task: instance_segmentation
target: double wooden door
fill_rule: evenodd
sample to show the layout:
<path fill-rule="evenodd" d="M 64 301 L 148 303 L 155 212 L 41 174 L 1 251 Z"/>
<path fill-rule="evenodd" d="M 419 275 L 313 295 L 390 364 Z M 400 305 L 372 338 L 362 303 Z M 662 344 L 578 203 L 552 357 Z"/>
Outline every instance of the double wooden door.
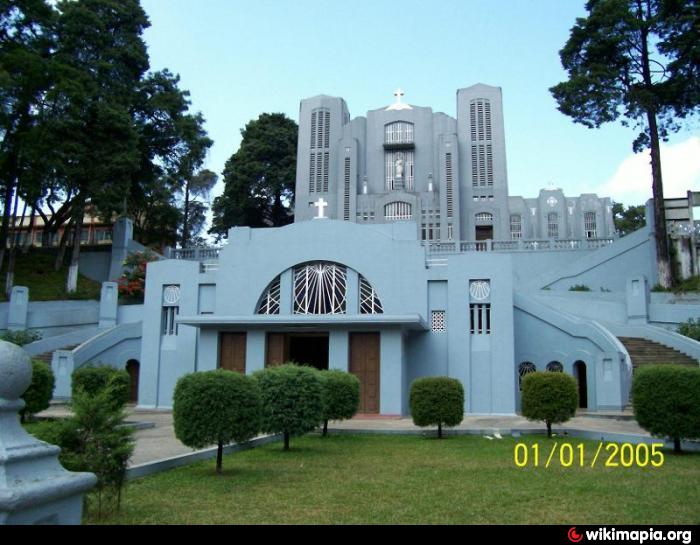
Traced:
<path fill-rule="evenodd" d="M 246 333 L 221 332 L 220 337 L 219 364 L 220 368 L 245 374 L 246 370 Z"/>

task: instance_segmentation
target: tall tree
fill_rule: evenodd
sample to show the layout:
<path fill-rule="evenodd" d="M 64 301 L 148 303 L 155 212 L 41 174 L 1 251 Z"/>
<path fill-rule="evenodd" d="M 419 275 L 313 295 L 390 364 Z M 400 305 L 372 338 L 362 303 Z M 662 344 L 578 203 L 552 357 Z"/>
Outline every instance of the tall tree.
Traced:
<path fill-rule="evenodd" d="M 623 125 L 632 124 L 640 131 L 632 146 L 635 152 L 650 149 L 656 244 L 660 284 L 667 288 L 673 283 L 664 208 L 662 173 L 659 142 L 680 128 L 679 119 L 698 113 L 700 78 L 700 49 L 697 36 L 700 29 L 700 8 L 696 0 L 587 0 L 588 17 L 578 18 L 569 39 L 560 53 L 562 65 L 568 71 L 569 80 L 550 88 L 561 112 L 589 128 L 598 128 L 604 123 L 623 118 Z"/>
<path fill-rule="evenodd" d="M 242 141 L 239 149 L 227 162 L 223 173 L 225 186 L 223 194 L 215 199 L 213 206 L 213 222 L 209 233 L 215 233 L 219 238 L 224 237 L 230 227 L 237 226 L 266 227 L 287 225 L 293 221 L 292 210 L 294 199 L 298 129 L 297 123 L 280 113 L 263 113 L 259 118 L 248 123 L 242 131 Z"/>
<path fill-rule="evenodd" d="M 36 126 L 42 107 L 42 100 L 50 82 L 48 65 L 55 38 L 54 32 L 55 12 L 46 0 L 5 0 L 0 3 L 0 181 L 2 192 L 3 215 L 0 227 L 0 267 L 3 262 L 8 241 L 10 218 L 17 195 L 22 171 L 28 169 L 28 158 L 43 155 L 30 152 L 43 142 L 36 138 Z"/>
<path fill-rule="evenodd" d="M 148 54 L 141 34 L 150 24 L 138 0 L 63 0 L 57 5 L 60 15 L 57 28 L 58 46 L 54 59 L 61 73 L 52 91 L 52 98 L 57 110 L 54 120 L 53 133 L 57 139 L 57 152 L 61 157 L 61 167 L 74 198 L 72 209 L 73 236 L 71 261 L 66 284 L 68 293 L 76 290 L 83 220 L 88 201 L 99 210 L 108 210 L 126 194 L 133 174 L 139 168 L 138 139 L 132 121 L 130 108 L 134 102 L 140 80 L 148 68 Z"/>
<path fill-rule="evenodd" d="M 205 169 L 186 179 L 182 191 L 183 198 L 182 213 L 182 224 L 180 240 L 181 247 L 194 246 L 201 246 L 199 236 L 204 226 L 206 219 L 206 213 L 208 209 L 208 202 L 211 191 L 218 180 L 218 176 L 212 171 Z"/>

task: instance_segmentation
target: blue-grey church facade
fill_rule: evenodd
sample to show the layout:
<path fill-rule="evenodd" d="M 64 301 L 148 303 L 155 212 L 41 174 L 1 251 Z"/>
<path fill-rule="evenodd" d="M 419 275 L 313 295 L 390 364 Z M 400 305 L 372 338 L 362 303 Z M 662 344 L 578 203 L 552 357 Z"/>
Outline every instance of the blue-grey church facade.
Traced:
<path fill-rule="evenodd" d="M 605 320 L 606 303 L 616 310 L 610 317 L 627 327 L 649 327 L 649 282 L 655 282 L 655 258 L 650 227 L 616 241 L 609 199 L 587 194 L 572 198 L 551 187 L 533 199 L 508 195 L 503 113 L 500 88 L 478 85 L 457 91 L 457 118 L 405 103 L 397 91 L 395 103 L 351 120 L 344 99 L 322 96 L 301 101 L 294 224 L 283 228 L 231 228 L 225 246 L 199 260 L 182 251 L 148 266 L 143 318 L 138 403 L 143 408 L 171 408 L 175 383 L 183 374 L 222 367 L 247 373 L 289 361 L 349 371 L 361 378 L 361 413 L 407 415 L 410 382 L 422 376 L 450 376 L 462 381 L 466 394 L 466 414 L 517 414 L 522 374 L 535 370 L 569 373 L 578 379 L 582 406 L 592 410 L 622 409 L 628 403 L 632 366 L 619 335 Z M 577 304 L 570 301 L 569 287 L 583 282 L 594 290 Z"/>

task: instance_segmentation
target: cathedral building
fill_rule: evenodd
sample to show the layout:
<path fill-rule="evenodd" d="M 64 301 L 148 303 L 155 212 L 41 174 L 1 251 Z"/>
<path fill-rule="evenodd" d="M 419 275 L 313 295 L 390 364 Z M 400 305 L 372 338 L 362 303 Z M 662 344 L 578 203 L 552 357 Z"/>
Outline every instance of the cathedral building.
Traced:
<path fill-rule="evenodd" d="M 619 239 L 615 237 L 610 199 L 587 194 L 572 198 L 551 187 L 533 198 L 509 196 L 501 89 L 477 84 L 457 91 L 456 117 L 405 103 L 399 90 L 393 104 L 368 112 L 366 117 L 351 118 L 345 100 L 322 95 L 301 101 L 299 130 L 295 222 L 283 228 L 232 228 L 223 248 L 174 251 L 168 259 L 148 264 L 143 320 L 138 401 L 142 408 L 171 408 L 174 385 L 184 373 L 220 368 L 246 373 L 290 361 L 325 369 L 342 369 L 360 377 L 362 414 L 407 415 L 411 381 L 424 376 L 448 376 L 460 379 L 466 390 L 466 414 L 514 414 L 519 411 L 521 376 L 536 370 L 568 373 L 578 380 L 580 406 L 590 411 L 619 410 L 628 405 L 633 359 L 623 340 L 630 336 L 662 343 L 697 358 L 699 344 L 667 331 L 681 307 L 650 304 L 649 286 L 656 282 L 655 244 L 651 225 Z"/>

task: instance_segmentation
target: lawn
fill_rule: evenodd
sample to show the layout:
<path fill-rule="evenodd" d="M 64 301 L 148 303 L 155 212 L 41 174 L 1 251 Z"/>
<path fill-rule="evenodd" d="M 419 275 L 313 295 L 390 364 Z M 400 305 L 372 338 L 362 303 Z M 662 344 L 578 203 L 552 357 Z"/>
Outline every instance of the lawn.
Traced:
<path fill-rule="evenodd" d="M 101 284 L 79 274 L 76 293 L 68 294 L 65 289 L 68 268 L 66 264 L 58 271 L 54 271 L 54 256 L 49 252 L 31 251 L 27 254 L 17 253 L 14 281 L 14 285 L 29 287 L 29 296 L 31 301 L 43 301 L 73 299 L 100 299 Z M 4 281 L 7 265 L 7 256 L 1 273 Z M 0 295 L 0 301 L 8 301 L 3 291 Z"/>
<path fill-rule="evenodd" d="M 200 463 L 137 480 L 128 484 L 121 513 L 98 521 L 88 516 L 86 521 L 115 524 L 244 524 L 362 523 L 571 524 L 700 524 L 700 454 L 665 455 L 666 461 L 662 468 L 570 468 L 515 468 L 513 454 L 517 441 L 538 442 L 545 452 L 552 441 L 540 436 L 518 439 L 489 440 L 478 436 L 455 436 L 442 440 L 416 436 L 338 435 L 325 438 L 313 435 L 293 440 L 291 452 L 282 452 L 279 442 L 225 457 L 223 476 L 215 476 L 213 461 Z M 593 453 L 598 443 L 583 441 L 586 451 Z M 582 441 L 568 439 L 576 445 Z"/>

